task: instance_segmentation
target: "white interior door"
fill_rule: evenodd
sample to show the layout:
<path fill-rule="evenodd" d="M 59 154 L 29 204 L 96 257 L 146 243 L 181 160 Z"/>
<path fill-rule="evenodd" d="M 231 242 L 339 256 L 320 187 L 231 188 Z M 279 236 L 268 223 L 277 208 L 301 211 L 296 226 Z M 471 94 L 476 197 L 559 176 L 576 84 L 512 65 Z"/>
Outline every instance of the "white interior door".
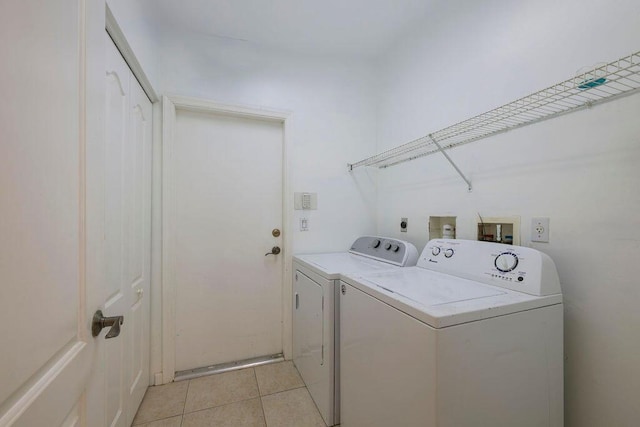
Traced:
<path fill-rule="evenodd" d="M 53 2 L 18 0 L 0 2 L 0 92 L 2 96 L 0 107 L 0 287 L 0 426 L 42 426 L 103 425 L 103 413 L 97 403 L 103 401 L 104 385 L 101 375 L 101 338 L 92 338 L 90 328 L 91 316 L 99 306 L 97 295 L 101 284 L 102 224 L 100 217 L 102 210 L 99 162 L 94 161 L 102 155 L 94 149 L 101 147 L 101 113 L 104 107 L 102 36 L 104 29 L 105 5 L 102 1 L 64 0 Z"/>
<path fill-rule="evenodd" d="M 169 215 L 168 222 L 171 226 L 164 234 L 169 246 L 172 285 L 175 289 L 175 370 L 179 371 L 282 352 L 283 289 L 282 276 L 282 254 L 264 256 L 275 246 L 282 247 L 282 236 L 274 237 L 272 229 L 282 229 L 283 131 L 283 122 L 178 109 L 176 114 L 171 156 L 164 161 L 170 162 L 171 208 L 163 215 Z"/>
<path fill-rule="evenodd" d="M 106 341 L 105 377 L 107 385 L 106 406 L 107 426 L 130 426 L 149 382 L 149 347 L 150 225 L 151 104 L 114 44 L 106 34 L 106 116 L 105 131 L 106 141 L 105 182 L 106 266 L 107 278 L 105 288 L 104 312 L 106 316 L 121 314 L 125 316 L 121 338 Z"/>
<path fill-rule="evenodd" d="M 150 291 L 151 257 L 151 173 L 152 151 L 152 104 L 134 76 L 130 73 L 131 88 L 129 110 L 130 114 L 129 128 L 131 132 L 126 160 L 125 186 L 128 190 L 125 200 L 127 207 L 126 250 L 123 254 L 127 266 L 124 287 L 129 294 L 127 339 L 126 364 L 125 370 L 127 399 L 130 403 L 127 415 L 127 425 L 131 424 L 150 382 L 149 358 L 150 354 Z"/>

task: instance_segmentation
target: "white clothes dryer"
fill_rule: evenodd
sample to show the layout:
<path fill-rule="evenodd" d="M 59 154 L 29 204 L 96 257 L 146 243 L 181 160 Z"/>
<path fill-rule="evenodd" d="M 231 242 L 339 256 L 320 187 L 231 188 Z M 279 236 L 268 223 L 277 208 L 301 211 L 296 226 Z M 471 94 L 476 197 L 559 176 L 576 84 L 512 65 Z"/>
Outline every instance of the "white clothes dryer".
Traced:
<path fill-rule="evenodd" d="M 293 288 L 294 292 L 293 309 L 293 360 L 326 424 L 332 426 L 340 423 L 339 348 L 339 309 L 337 305 L 340 279 L 347 273 L 361 274 L 394 270 L 406 266 L 415 266 L 418 256 L 417 248 L 410 243 L 395 239 L 373 236 L 358 237 L 347 252 L 299 255 L 293 256 Z"/>
<path fill-rule="evenodd" d="M 430 241 L 424 249 L 416 266 L 392 271 L 348 275 L 342 279 L 340 296 L 341 422 L 343 427 L 386 427 L 392 425 L 407 427 L 561 427 L 563 423 L 563 311 L 561 290 L 555 265 L 548 256 L 532 248 L 473 241 L 441 239 Z"/>

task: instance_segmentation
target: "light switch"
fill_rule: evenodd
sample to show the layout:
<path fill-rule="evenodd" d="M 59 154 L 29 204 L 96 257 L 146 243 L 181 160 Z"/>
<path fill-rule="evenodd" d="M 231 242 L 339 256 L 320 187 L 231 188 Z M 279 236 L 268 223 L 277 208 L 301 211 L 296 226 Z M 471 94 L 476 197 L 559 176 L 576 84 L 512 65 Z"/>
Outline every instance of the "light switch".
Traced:
<path fill-rule="evenodd" d="M 309 219 L 307 218 L 300 218 L 300 231 L 308 231 L 309 227 Z"/>

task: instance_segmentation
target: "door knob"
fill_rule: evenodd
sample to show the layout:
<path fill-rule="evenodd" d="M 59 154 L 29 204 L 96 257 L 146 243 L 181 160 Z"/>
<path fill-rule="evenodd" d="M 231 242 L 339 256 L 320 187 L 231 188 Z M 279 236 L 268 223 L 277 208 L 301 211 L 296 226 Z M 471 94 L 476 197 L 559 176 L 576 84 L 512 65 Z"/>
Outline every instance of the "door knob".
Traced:
<path fill-rule="evenodd" d="M 92 324 L 92 336 L 94 337 L 98 336 L 103 328 L 107 327 L 111 327 L 104 339 L 108 339 L 116 337 L 120 334 L 120 327 L 123 323 L 124 319 L 124 316 L 105 317 L 101 310 L 97 310 L 93 317 Z"/>
<path fill-rule="evenodd" d="M 266 253 L 265 256 L 272 255 L 278 255 L 281 251 L 280 247 L 276 246 L 274 246 L 273 248 L 272 246 L 271 252 Z"/>

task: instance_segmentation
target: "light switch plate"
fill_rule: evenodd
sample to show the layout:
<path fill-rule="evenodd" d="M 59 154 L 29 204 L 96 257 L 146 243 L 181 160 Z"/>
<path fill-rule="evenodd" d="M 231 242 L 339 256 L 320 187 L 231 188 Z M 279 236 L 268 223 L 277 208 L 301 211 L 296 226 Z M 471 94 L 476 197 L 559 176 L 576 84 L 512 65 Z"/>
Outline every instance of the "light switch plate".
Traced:
<path fill-rule="evenodd" d="M 547 217 L 537 217 L 531 219 L 531 242 L 542 242 L 546 243 L 549 242 L 549 227 L 550 219 Z"/>
<path fill-rule="evenodd" d="M 294 210 L 317 210 L 317 193 L 301 192 L 294 192 Z"/>

